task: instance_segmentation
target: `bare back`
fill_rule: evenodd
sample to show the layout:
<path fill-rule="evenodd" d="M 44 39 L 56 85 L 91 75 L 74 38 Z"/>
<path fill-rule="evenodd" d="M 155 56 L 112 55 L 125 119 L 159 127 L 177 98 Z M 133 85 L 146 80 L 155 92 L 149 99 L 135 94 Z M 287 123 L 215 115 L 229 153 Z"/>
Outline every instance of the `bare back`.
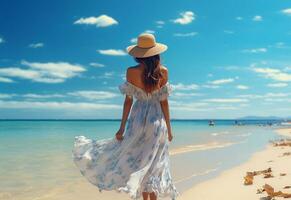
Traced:
<path fill-rule="evenodd" d="M 138 66 L 130 67 L 127 70 L 126 78 L 127 76 L 127 81 L 140 88 L 146 91 L 145 85 L 144 84 L 142 80 L 143 80 L 144 66 L 142 65 L 136 65 Z M 166 67 L 161 65 L 160 67 L 161 69 L 162 77 L 159 82 L 156 88 L 152 89 L 152 91 L 156 90 L 160 88 L 167 83 L 168 79 L 168 71 Z"/>

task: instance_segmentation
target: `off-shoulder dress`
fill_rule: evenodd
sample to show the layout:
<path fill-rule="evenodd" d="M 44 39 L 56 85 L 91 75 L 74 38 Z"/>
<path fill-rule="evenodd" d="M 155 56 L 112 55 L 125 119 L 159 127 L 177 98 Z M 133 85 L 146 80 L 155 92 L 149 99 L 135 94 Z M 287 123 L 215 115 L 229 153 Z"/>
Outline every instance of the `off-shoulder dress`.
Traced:
<path fill-rule="evenodd" d="M 165 119 L 161 108 L 160 101 L 167 99 L 172 90 L 172 85 L 168 82 L 159 89 L 149 93 L 127 81 L 119 85 L 119 89 L 122 94 L 126 94 L 135 99 L 128 118 L 123 140 L 119 141 L 114 137 L 106 139 L 100 140 L 91 139 L 84 136 L 76 136 L 72 154 L 73 160 L 83 176 L 90 182 L 98 187 L 99 191 L 106 190 L 114 190 L 118 192 L 122 191 L 128 193 L 132 199 L 137 199 L 141 198 L 143 192 L 154 192 L 159 197 L 169 197 L 174 200 L 179 194 L 172 180 L 170 171 L 169 148 L 169 143 L 167 135 L 168 132 Z"/>

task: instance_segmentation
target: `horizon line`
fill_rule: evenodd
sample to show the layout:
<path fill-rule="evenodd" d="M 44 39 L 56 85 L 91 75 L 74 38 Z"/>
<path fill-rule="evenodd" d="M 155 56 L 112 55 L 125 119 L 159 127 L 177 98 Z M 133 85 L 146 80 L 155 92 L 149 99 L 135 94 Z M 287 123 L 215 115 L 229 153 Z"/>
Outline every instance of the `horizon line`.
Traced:
<path fill-rule="evenodd" d="M 186 118 L 187 119 L 179 118 L 171 119 L 171 121 L 207 121 L 211 120 L 224 121 L 231 121 L 238 120 L 242 121 L 251 120 L 271 120 L 278 121 L 287 120 L 291 120 L 291 117 L 284 118 L 282 117 L 269 117 L 271 118 L 266 117 L 250 118 L 245 118 L 243 117 L 241 118 L 200 118 L 201 119 L 197 118 L 190 119 Z M 67 118 L 63 118 L 57 119 L 53 118 L 35 119 L 34 118 L 28 119 L 24 119 L 18 118 L 20 119 L 14 118 L 16 119 L 10 118 L 6 118 L 8 119 L 0 119 L 0 121 L 121 121 L 121 119 L 112 118 L 94 119 L 85 119 L 71 118 L 73 119 Z"/>

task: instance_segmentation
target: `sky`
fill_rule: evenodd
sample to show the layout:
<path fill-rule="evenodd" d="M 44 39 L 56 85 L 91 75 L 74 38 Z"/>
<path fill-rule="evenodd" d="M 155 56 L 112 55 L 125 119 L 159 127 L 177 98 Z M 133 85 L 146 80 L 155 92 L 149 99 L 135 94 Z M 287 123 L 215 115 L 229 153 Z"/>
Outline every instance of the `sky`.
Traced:
<path fill-rule="evenodd" d="M 182 119 L 229 119 L 247 116 L 272 116 L 287 117 L 291 115 L 291 2 L 284 0 L 223 0 L 219 1 L 201 0 L 158 1 L 148 0 L 101 1 L 91 0 L 82 1 L 72 0 L 43 0 L 13 1 L 3 0 L 0 4 L 0 119 L 120 119 L 122 115 L 122 108 L 124 97 L 117 87 L 125 81 L 125 72 L 128 67 L 136 65 L 132 57 L 126 53 L 125 48 L 135 43 L 138 35 L 145 32 L 154 34 L 157 41 L 168 45 L 168 50 L 162 54 L 162 63 L 169 69 L 169 82 L 174 88 L 169 97 L 171 118 Z"/>

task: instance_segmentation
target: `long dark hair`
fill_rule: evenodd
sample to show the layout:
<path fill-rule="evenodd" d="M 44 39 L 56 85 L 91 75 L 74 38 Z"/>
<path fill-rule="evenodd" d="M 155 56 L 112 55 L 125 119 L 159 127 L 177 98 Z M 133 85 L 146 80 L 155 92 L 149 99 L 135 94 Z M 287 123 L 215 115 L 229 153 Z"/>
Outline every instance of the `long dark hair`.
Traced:
<path fill-rule="evenodd" d="M 141 63 L 139 64 L 144 64 L 145 68 L 143 75 L 143 83 L 144 81 L 146 91 L 152 91 L 159 82 L 159 81 L 162 77 L 162 74 L 160 68 L 160 55 L 158 54 L 153 56 L 142 58 L 134 58 L 136 62 Z"/>

